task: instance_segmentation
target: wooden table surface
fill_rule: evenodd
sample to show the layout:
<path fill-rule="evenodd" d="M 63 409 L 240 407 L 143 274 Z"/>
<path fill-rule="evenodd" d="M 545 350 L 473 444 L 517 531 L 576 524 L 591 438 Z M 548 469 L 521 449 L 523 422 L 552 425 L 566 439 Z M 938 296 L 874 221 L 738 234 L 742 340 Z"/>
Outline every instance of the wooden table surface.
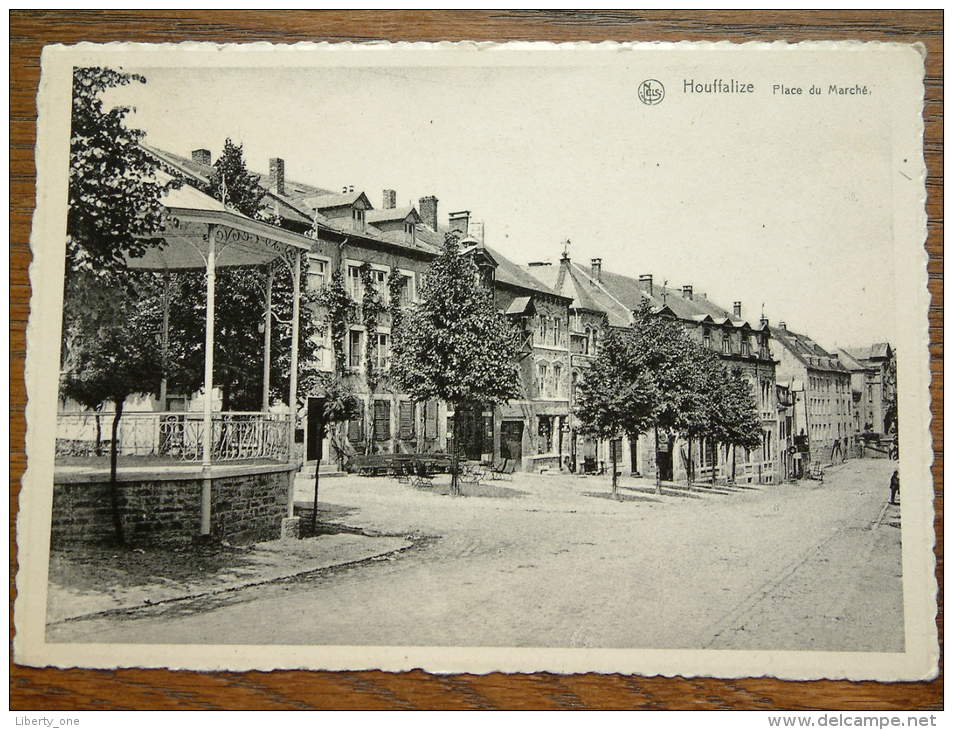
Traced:
<path fill-rule="evenodd" d="M 35 101 L 43 44 L 118 41 L 166 42 L 190 40 L 225 42 L 269 41 L 418 40 L 789 40 L 846 39 L 922 42 L 928 50 L 924 116 L 928 198 L 930 319 L 936 527 L 940 613 L 936 622 L 942 627 L 942 39 L 942 11 L 365 11 L 86 11 L 10 11 L 11 305 L 10 432 L 11 436 L 10 507 L 11 627 L 16 557 L 14 530 L 20 479 L 24 470 L 25 330 L 29 307 L 29 235 L 34 202 Z M 904 710 L 942 708 L 942 676 L 932 682 L 890 683 L 833 681 L 795 682 L 766 679 L 719 680 L 605 675 L 538 675 L 436 676 L 417 671 L 407 673 L 282 671 L 238 673 L 206 673 L 135 669 L 114 671 L 34 669 L 11 664 L 11 710 L 156 709 L 451 708 L 780 709 Z"/>

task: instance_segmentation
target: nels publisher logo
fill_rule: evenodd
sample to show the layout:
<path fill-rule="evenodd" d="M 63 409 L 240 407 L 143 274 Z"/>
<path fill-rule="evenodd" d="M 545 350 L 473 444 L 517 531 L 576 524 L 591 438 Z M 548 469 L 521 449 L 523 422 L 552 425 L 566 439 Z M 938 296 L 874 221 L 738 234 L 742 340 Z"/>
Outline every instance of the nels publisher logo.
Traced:
<path fill-rule="evenodd" d="M 664 99 L 665 91 L 663 84 L 659 81 L 654 79 L 646 79 L 638 86 L 638 95 L 641 102 L 647 105 L 657 105 Z"/>

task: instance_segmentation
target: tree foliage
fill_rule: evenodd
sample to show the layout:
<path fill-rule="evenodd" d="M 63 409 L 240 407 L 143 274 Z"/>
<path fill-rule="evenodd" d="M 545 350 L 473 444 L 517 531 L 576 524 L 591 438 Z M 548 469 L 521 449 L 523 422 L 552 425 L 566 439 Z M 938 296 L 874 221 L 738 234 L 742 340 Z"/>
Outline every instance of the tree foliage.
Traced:
<path fill-rule="evenodd" d="M 459 236 L 456 232 L 447 234 L 442 253 L 432 263 L 421 294 L 422 302 L 408 309 L 393 340 L 391 375 L 395 385 L 417 401 L 441 400 L 454 405 L 456 411 L 466 403 L 495 404 L 520 397 L 520 384 L 516 364 L 519 348 L 518 332 L 494 306 L 492 291 L 480 284 L 476 265 L 471 257 L 460 254 Z M 457 490 L 456 469 L 452 489 Z M 461 419 L 455 418 L 455 429 Z"/>
<path fill-rule="evenodd" d="M 606 319 L 604 326 L 605 335 L 597 357 L 577 388 L 577 403 L 576 414 L 582 425 L 581 431 L 608 440 L 626 435 L 633 441 L 654 424 L 660 404 L 660 396 L 653 373 L 648 370 L 636 329 L 621 330 L 609 327 Z M 613 467 L 612 485 L 614 493 L 617 486 L 617 473 Z"/>
<path fill-rule="evenodd" d="M 105 107 L 102 96 L 106 90 L 134 83 L 145 83 L 145 77 L 102 67 L 86 67 L 73 69 L 67 225 L 67 272 L 114 272 L 123 267 L 125 256 L 136 257 L 160 241 L 145 238 L 161 229 L 164 215 L 160 200 L 164 192 L 179 185 L 175 180 L 160 182 L 155 161 L 140 145 L 144 132 L 126 127 L 125 120 L 132 108 L 125 106 Z"/>
<path fill-rule="evenodd" d="M 260 185 L 260 176 L 249 172 L 244 159 L 243 145 L 234 143 L 230 138 L 226 138 L 222 153 L 215 161 L 209 183 L 205 190 L 207 194 L 251 218 L 259 218 L 262 212 L 262 200 L 266 191 Z"/>

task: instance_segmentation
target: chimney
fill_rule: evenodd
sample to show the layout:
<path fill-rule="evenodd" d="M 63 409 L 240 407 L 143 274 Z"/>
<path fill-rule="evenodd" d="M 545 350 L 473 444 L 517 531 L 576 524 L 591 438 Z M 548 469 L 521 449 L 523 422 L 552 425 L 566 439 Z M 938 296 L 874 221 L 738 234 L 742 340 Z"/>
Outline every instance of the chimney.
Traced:
<path fill-rule="evenodd" d="M 211 152 L 207 149 L 196 149 L 191 152 L 192 161 L 207 166 L 211 166 Z"/>
<path fill-rule="evenodd" d="M 285 165 L 283 159 L 275 157 L 269 160 L 269 189 L 279 195 L 285 195 Z"/>
<path fill-rule="evenodd" d="M 779 329 L 785 331 L 787 330 L 786 323 L 785 321 L 779 321 L 778 325 Z"/>
<path fill-rule="evenodd" d="M 456 230 L 460 232 L 463 238 L 468 235 L 470 211 L 460 211 L 458 212 L 451 212 L 449 215 L 449 227 L 451 231 Z"/>
<path fill-rule="evenodd" d="M 596 281 L 601 282 L 602 264 L 602 258 L 591 258 L 591 275 Z"/>
<path fill-rule="evenodd" d="M 430 227 L 433 231 L 437 232 L 437 222 L 438 200 L 435 196 L 428 196 L 419 199 L 419 213 L 422 219 L 423 223 Z"/>
<path fill-rule="evenodd" d="M 682 290 L 683 298 L 690 300 L 693 300 L 693 285 L 683 285 Z"/>
<path fill-rule="evenodd" d="M 653 278 L 653 274 L 644 274 L 639 276 L 639 281 L 640 285 L 644 285 L 648 290 L 649 296 L 654 294 Z"/>
<path fill-rule="evenodd" d="M 736 318 L 742 318 L 742 301 L 735 301 L 733 304 L 733 313 Z"/>
<path fill-rule="evenodd" d="M 383 192 L 383 196 L 382 209 L 392 209 L 396 208 L 397 194 L 395 190 L 389 189 L 385 189 Z"/>

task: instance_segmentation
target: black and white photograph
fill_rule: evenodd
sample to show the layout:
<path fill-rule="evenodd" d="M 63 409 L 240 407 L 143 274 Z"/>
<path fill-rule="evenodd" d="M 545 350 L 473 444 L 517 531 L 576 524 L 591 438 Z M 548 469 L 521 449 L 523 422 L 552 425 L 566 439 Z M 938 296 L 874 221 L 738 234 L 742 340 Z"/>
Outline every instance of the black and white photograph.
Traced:
<path fill-rule="evenodd" d="M 32 237 L 34 299 L 28 334 L 28 462 L 20 521 L 16 659 L 26 664 L 93 667 L 401 669 L 440 671 L 589 671 L 795 678 L 916 679 L 935 675 L 937 665 L 927 322 L 921 50 L 898 44 L 378 44 L 304 46 L 63 46 L 45 49 L 41 83 L 38 210 Z"/>

